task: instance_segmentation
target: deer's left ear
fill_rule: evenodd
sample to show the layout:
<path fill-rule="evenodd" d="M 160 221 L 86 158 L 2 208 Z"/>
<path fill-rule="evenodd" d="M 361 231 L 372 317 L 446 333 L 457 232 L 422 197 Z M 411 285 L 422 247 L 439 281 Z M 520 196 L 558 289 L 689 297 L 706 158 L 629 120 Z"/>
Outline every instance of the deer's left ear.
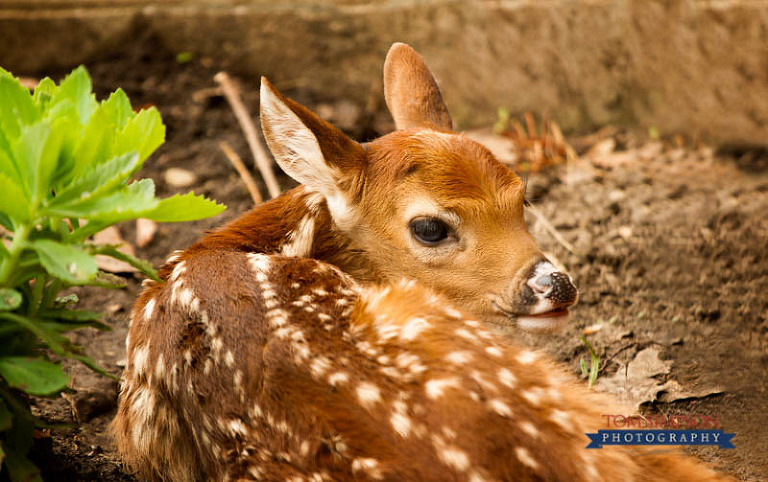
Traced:
<path fill-rule="evenodd" d="M 266 79 L 262 77 L 260 93 L 260 114 L 262 127 L 266 141 L 278 164 L 292 178 L 328 198 L 337 197 L 341 192 L 340 183 L 355 176 L 361 171 L 365 158 L 365 151 L 363 147 L 327 122 L 321 119 L 303 106 L 281 95 Z"/>
<path fill-rule="evenodd" d="M 394 43 L 390 49 L 385 60 L 384 71 L 384 81 L 385 101 L 394 119 L 398 130 L 420 127 L 449 132 L 453 129 L 450 115 L 437 84 L 431 72 L 422 58 L 412 47 L 402 43 Z"/>

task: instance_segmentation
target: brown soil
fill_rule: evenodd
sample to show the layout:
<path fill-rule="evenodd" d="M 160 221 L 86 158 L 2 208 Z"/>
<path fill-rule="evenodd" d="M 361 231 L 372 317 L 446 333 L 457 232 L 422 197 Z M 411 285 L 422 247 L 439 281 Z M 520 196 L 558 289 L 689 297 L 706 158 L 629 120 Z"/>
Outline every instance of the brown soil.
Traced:
<path fill-rule="evenodd" d="M 663 358 L 674 361 L 669 378 L 692 390 L 721 387 L 724 394 L 671 403 L 658 402 L 645 408 L 649 412 L 719 414 L 726 431 L 738 433 L 735 450 L 697 449 L 694 455 L 743 480 L 764 480 L 768 475 L 768 391 L 768 260 L 766 256 L 768 197 L 768 176 L 764 163 L 747 156 L 735 163 L 733 156 L 717 157 L 702 149 L 670 148 L 650 159 L 595 171 L 556 169 L 530 178 L 530 195 L 559 231 L 577 248 L 571 255 L 534 224 L 533 230 L 545 250 L 554 254 L 574 275 L 583 295 L 566 332 L 542 338 L 512 333 L 513 337 L 543 348 L 576 373 L 587 351 L 579 339 L 584 327 L 603 321 L 604 328 L 588 338 L 603 362 L 603 374 L 610 374 L 646 346 L 658 346 Z M 169 188 L 162 175 L 169 166 L 193 170 L 200 180 L 191 188 L 225 203 L 230 208 L 216 219 L 176 225 L 164 224 L 150 245 L 137 253 L 157 264 L 172 250 L 186 247 L 207 230 L 237 216 L 252 205 L 246 189 L 216 144 L 226 139 L 246 161 L 250 156 L 236 121 L 223 99 L 216 96 L 193 100 L 194 94 L 214 86 L 215 62 L 201 58 L 180 66 L 171 55 L 142 47 L 88 66 L 101 96 L 121 86 L 137 106 L 153 104 L 159 108 L 168 127 L 167 142 L 147 164 L 143 175 L 154 178 L 161 196 L 186 190 Z M 77 427 L 40 434 L 34 453 L 49 480 L 133 481 L 121 471 L 108 430 L 116 405 L 117 383 L 74 365 L 74 393 L 65 399 L 35 401 L 36 409 L 49 422 L 77 423 Z M 129 276 L 127 289 L 115 291 L 89 291 L 81 295 L 81 307 L 110 312 L 105 321 L 114 328 L 112 332 L 85 332 L 74 335 L 103 367 L 117 376 L 123 363 L 128 311 L 139 290 L 139 278 Z M 343 102 L 319 98 L 309 91 L 290 92 L 296 99 L 342 118 L 352 116 L 349 133 L 362 139 L 388 128 L 379 106 L 369 112 L 354 111 Z M 256 113 L 257 78 L 244 81 L 245 99 L 252 113 Z M 125 238 L 133 241 L 133 226 L 121 226 Z M 286 188 L 292 181 L 280 178 Z"/>

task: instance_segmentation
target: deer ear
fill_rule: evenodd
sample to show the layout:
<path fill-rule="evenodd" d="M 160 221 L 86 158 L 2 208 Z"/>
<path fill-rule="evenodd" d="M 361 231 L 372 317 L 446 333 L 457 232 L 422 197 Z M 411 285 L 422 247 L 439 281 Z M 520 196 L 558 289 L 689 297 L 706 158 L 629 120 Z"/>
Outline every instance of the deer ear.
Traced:
<path fill-rule="evenodd" d="M 399 130 L 417 127 L 421 127 L 444 131 L 452 131 L 452 120 L 433 75 L 420 55 L 411 47 L 402 43 L 394 43 L 387 54 L 384 66 L 384 86 L 385 100 Z"/>
<path fill-rule="evenodd" d="M 353 176 L 362 169 L 365 156 L 365 151 L 363 147 L 301 105 L 281 95 L 269 82 L 266 78 L 262 77 L 260 93 L 260 114 L 262 127 L 266 141 L 278 164 L 287 174 L 310 189 L 321 193 L 326 197 L 336 197 L 339 191 L 339 184 L 343 179 Z"/>

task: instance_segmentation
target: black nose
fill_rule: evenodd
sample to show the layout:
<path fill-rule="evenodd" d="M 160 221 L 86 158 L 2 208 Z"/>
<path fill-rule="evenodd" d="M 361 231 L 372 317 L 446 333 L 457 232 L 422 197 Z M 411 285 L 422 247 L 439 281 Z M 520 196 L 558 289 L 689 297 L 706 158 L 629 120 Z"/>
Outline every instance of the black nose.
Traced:
<path fill-rule="evenodd" d="M 548 299 L 558 307 L 566 307 L 575 303 L 578 295 L 578 291 L 567 274 L 562 272 L 555 271 L 538 276 L 529 280 L 528 284 L 538 296 Z"/>

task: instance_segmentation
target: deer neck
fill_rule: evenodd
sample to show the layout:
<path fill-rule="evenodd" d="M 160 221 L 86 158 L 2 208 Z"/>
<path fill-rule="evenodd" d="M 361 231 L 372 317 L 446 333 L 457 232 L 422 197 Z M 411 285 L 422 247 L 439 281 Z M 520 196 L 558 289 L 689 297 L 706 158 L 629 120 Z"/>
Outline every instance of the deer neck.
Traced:
<path fill-rule="evenodd" d="M 225 226 L 210 233 L 187 250 L 188 255 L 205 250 L 229 250 L 290 256 L 314 258 L 334 265 L 360 281 L 377 281 L 381 280 L 362 250 L 354 248 L 350 239 L 340 231 L 333 221 L 324 198 L 319 194 L 299 186 L 264 204 L 258 206 Z"/>

